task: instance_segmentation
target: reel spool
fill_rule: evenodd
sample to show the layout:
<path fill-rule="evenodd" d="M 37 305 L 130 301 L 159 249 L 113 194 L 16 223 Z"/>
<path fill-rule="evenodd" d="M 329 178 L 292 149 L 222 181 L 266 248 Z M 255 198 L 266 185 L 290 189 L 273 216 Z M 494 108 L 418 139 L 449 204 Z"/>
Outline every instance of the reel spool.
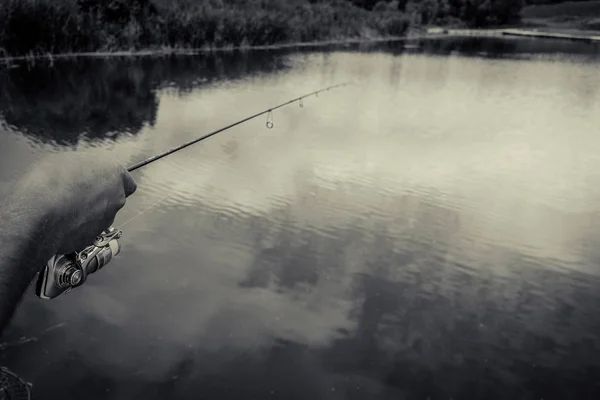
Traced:
<path fill-rule="evenodd" d="M 30 390 L 31 384 L 24 381 L 6 368 L 0 366 L 0 400 L 31 400 L 31 395 Z"/>

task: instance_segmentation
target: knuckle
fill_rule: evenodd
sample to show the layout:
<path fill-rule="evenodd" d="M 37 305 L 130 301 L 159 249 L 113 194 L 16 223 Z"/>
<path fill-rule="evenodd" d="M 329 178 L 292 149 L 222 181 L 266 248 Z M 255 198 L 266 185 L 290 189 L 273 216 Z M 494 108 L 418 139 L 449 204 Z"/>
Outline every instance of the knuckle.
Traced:
<path fill-rule="evenodd" d="M 131 174 L 126 170 L 125 169 L 122 175 L 123 185 L 123 186 L 125 193 L 126 196 L 129 196 L 135 192 L 137 188 L 137 184 Z"/>
<path fill-rule="evenodd" d="M 132 175 L 128 175 L 131 177 L 131 189 L 133 194 L 136 191 L 138 186 L 136 182 L 131 176 Z"/>

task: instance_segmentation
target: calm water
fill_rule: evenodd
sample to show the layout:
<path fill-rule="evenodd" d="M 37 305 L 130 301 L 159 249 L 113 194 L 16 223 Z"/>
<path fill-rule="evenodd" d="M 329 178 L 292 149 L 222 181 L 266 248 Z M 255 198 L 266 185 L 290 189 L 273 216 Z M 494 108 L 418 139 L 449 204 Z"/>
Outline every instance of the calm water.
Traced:
<path fill-rule="evenodd" d="M 25 168 L 48 152 L 87 152 L 115 158 L 128 165 L 163 150 L 304 93 L 347 80 L 355 84 L 274 112 L 275 129 L 266 129 L 264 118 L 247 123 L 134 173 L 140 187 L 115 222 L 120 225 L 170 192 L 172 196 L 124 227 L 123 252 L 82 288 L 47 303 L 28 294 L 4 339 L 0 361 L 34 384 L 35 399 L 435 399 L 596 399 L 600 391 L 600 55 L 592 45 L 546 41 L 455 39 L 417 42 L 407 50 L 403 43 L 314 49 L 233 53 L 199 57 L 82 59 L 0 69 L 0 191 Z"/>

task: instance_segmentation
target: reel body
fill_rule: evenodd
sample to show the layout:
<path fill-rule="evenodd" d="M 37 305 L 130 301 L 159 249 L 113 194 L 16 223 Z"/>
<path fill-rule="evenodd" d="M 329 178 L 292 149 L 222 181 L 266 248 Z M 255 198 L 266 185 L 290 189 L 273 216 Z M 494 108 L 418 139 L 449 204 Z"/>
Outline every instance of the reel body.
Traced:
<path fill-rule="evenodd" d="M 76 287 L 83 285 L 89 275 L 99 270 L 108 263 L 120 252 L 120 245 L 118 241 L 122 234 L 122 232 L 113 227 L 110 227 L 100 234 L 92 244 L 81 251 L 63 255 L 56 255 L 51 258 L 39 275 L 36 287 L 36 295 L 42 299 L 51 299 L 69 291 Z"/>

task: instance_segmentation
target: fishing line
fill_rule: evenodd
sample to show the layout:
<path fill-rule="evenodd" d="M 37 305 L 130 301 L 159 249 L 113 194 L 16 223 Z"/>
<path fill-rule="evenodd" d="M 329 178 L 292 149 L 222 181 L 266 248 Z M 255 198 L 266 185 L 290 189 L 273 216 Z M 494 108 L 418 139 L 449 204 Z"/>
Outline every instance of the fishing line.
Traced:
<path fill-rule="evenodd" d="M 126 221 L 117 228 L 120 229 L 124 227 L 124 226 L 143 214 L 167 199 L 173 195 L 174 194 L 173 192 L 157 201 L 131 218 Z"/>

